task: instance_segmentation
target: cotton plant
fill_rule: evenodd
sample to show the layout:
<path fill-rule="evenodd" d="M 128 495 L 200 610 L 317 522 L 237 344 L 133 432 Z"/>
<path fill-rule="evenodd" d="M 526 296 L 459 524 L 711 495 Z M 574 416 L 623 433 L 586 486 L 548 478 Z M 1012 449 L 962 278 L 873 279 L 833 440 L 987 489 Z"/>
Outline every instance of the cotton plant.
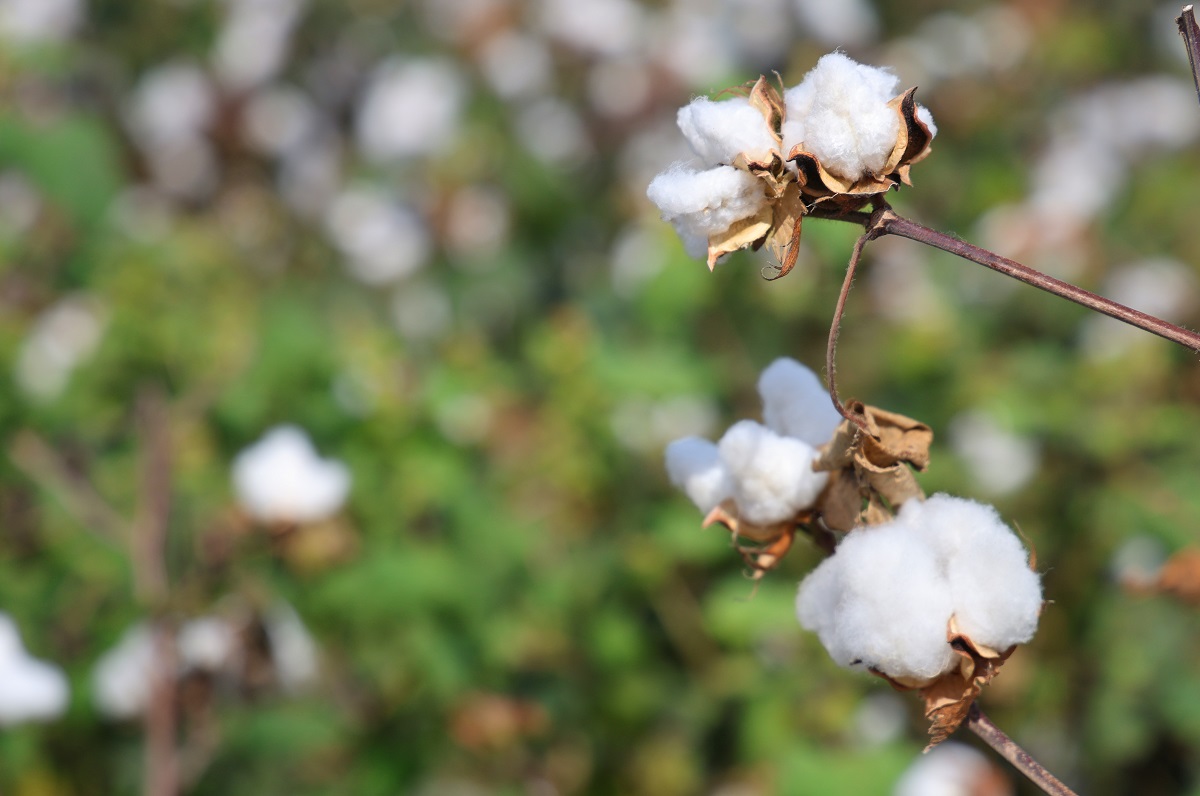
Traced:
<path fill-rule="evenodd" d="M 697 98 L 678 112 L 677 123 L 696 159 L 675 164 L 651 181 L 647 195 L 673 225 L 691 252 L 705 252 L 710 270 L 722 255 L 743 248 L 769 245 L 781 262 L 781 276 L 794 266 L 802 220 L 807 214 L 842 213 L 858 209 L 879 194 L 910 181 L 910 166 L 927 155 L 936 130 L 931 114 L 914 100 L 915 89 L 898 92 L 899 78 L 883 69 L 857 63 L 840 52 L 824 55 L 797 86 L 777 87 L 764 77 L 726 99 Z"/>
<path fill-rule="evenodd" d="M 996 508 L 967 498 L 924 493 L 917 475 L 930 466 L 933 429 L 901 413 L 839 397 L 836 381 L 836 345 L 844 307 L 866 244 L 891 234 L 945 251 L 1200 352 L 1200 335 L 1085 290 L 898 215 L 885 198 L 890 189 L 910 184 L 910 166 L 928 155 L 937 126 L 891 72 L 832 53 L 821 58 L 800 83 L 787 89 L 762 78 L 722 99 L 696 98 L 678 112 L 678 124 L 696 159 L 670 166 L 650 183 L 647 194 L 694 254 L 705 253 L 710 269 L 725 253 L 769 245 L 781 262 L 776 278 L 794 267 L 802 221 L 814 218 L 860 225 L 864 232 L 853 247 L 832 321 L 826 353 L 827 390 L 815 373 L 789 360 L 776 361 L 759 379 L 764 421 L 739 420 L 717 442 L 687 437 L 666 448 L 667 475 L 705 515 L 705 526 L 718 522 L 759 547 L 737 547 L 759 577 L 775 566 L 799 533 L 810 538 L 828 557 L 802 580 L 796 599 L 796 615 L 838 664 L 884 678 L 899 690 L 916 690 L 924 700 L 933 748 L 964 723 L 1048 793 L 1069 794 L 1070 790 L 1018 747 L 981 712 L 976 699 L 1020 645 L 1033 642 L 1046 599 L 1033 555 Z M 1200 32 L 1189 5 L 1179 22 L 1200 88 Z M 1183 558 L 1161 590 L 1187 595 L 1200 567 Z M 969 460 L 986 441 L 968 432 L 955 441 L 959 455 Z"/>
<path fill-rule="evenodd" d="M 286 425 L 272 428 L 258 441 L 238 454 L 233 463 L 232 474 L 234 487 L 239 503 L 249 516 L 261 522 L 281 525 L 311 523 L 327 519 L 337 513 L 346 500 L 351 484 L 350 472 L 343 462 L 320 458 L 307 434 L 297 426 Z"/>
<path fill-rule="evenodd" d="M 61 716 L 66 710 L 70 694 L 67 679 L 61 668 L 56 665 L 30 656 L 22 643 L 19 630 L 14 620 L 6 614 L 0 613 L 0 726 L 9 726 L 26 723 L 51 721 Z"/>

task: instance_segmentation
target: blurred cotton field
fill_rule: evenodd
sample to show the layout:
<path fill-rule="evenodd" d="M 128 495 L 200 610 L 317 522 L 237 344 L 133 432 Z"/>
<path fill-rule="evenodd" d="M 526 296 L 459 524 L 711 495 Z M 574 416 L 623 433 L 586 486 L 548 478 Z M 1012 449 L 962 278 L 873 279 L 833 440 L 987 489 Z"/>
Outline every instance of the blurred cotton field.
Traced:
<path fill-rule="evenodd" d="M 878 81 L 916 92 L 939 130 L 911 185 L 887 194 L 899 212 L 1184 326 L 1196 325 L 1200 229 L 1193 217 L 1200 111 L 1168 4 L 984 3 L 781 0 L 154 0 L 0 0 L 0 544 L 0 793 L 765 794 L 1009 791 L 972 751 L 917 758 L 925 740 L 917 701 L 841 668 L 795 620 L 796 588 L 823 556 L 802 538 L 776 569 L 751 583 L 723 530 L 699 525 L 723 501 L 765 522 L 803 510 L 823 484 L 805 469 L 839 421 L 823 389 L 826 336 L 855 228 L 808 218 L 794 272 L 772 283 L 770 252 L 734 252 L 710 272 L 690 257 L 645 192 L 656 174 L 693 155 L 676 114 L 729 101 L 721 91 L 765 75 L 793 87 L 830 51 L 887 70 Z M 868 247 L 836 354 L 841 395 L 898 410 L 934 428 L 933 458 L 920 486 L 989 501 L 1037 555 L 1046 604 L 1037 637 L 1015 654 L 984 697 L 990 716 L 1089 794 L 1184 794 L 1198 788 L 1194 609 L 1121 588 L 1151 582 L 1169 556 L 1193 542 L 1200 502 L 1193 487 L 1200 385 L 1187 352 L 904 240 Z"/>

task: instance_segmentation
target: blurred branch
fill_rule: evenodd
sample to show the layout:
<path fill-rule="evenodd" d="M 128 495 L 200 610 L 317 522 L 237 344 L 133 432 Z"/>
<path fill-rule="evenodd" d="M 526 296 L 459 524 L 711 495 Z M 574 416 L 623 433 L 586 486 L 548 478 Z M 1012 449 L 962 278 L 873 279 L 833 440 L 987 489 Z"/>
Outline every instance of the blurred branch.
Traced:
<path fill-rule="evenodd" d="M 1183 37 L 1194 82 L 1197 90 L 1198 100 L 1200 100 L 1200 27 L 1197 23 L 1192 5 L 1189 4 L 1182 9 L 1182 13 L 1176 20 L 1180 33 Z"/>
<path fill-rule="evenodd" d="M 87 479 L 74 471 L 51 445 L 33 431 L 23 430 L 17 434 L 9 449 L 10 459 L 30 480 L 56 498 L 81 525 L 111 542 L 117 543 L 124 537 L 128 522 L 96 492 Z"/>
<path fill-rule="evenodd" d="M 967 727 L 1046 793 L 1052 796 L 1077 796 L 1074 792 L 1054 776 L 1003 732 L 983 712 L 974 702 L 968 712 Z"/>
<path fill-rule="evenodd" d="M 159 618 L 152 621 L 153 667 L 150 673 L 150 696 L 144 716 L 146 738 L 143 764 L 144 796 L 176 796 L 180 791 L 180 771 L 176 733 L 178 722 L 175 688 L 175 674 L 177 667 L 177 652 L 174 627 L 169 621 Z"/>

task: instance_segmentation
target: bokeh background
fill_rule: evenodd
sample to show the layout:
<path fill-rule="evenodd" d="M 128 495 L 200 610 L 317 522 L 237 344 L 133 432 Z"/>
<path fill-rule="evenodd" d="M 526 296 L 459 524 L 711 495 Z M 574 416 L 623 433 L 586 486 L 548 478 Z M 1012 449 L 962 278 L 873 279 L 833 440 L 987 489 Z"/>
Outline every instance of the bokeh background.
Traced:
<path fill-rule="evenodd" d="M 0 792 L 29 796 L 146 793 L 142 722 L 106 711 L 97 666 L 131 628 L 214 619 L 237 628 L 237 651 L 179 668 L 177 731 L 184 792 L 199 794 L 721 794 L 886 794 L 925 744 L 917 702 L 873 679 L 838 670 L 793 617 L 794 586 L 819 556 L 804 543 L 755 589 L 721 530 L 701 530 L 695 508 L 665 482 L 662 447 L 686 433 L 715 437 L 739 417 L 758 417 L 757 372 L 784 354 L 818 367 L 854 227 L 810 222 L 796 271 L 777 283 L 759 278 L 767 259 L 739 252 L 711 273 L 691 259 L 643 196 L 650 177 L 687 153 L 673 116 L 686 101 L 776 69 L 790 86 L 831 48 L 896 71 L 938 121 L 934 152 L 893 199 L 898 211 L 1178 323 L 1200 320 L 1200 109 L 1174 22 L 1180 6 L 1139 0 L 888 3 L 852 0 L 0 0 L 0 601 L 31 656 L 63 668 L 71 693 L 62 715 L 0 727 Z M 1088 794 L 1200 794 L 1200 613 L 1166 598 L 1131 595 L 1119 585 L 1193 542 L 1200 523 L 1200 375 L 1194 354 L 906 240 L 873 242 L 849 306 L 839 357 L 842 393 L 929 422 L 938 438 L 923 486 L 993 501 L 1035 546 L 1049 600 L 1037 638 L 1012 659 L 982 701 L 994 719 L 1061 777 Z M 281 423 L 297 426 L 352 474 L 350 496 L 332 517 L 295 526 L 257 522 L 240 506 L 230 477 L 235 456 Z M 166 516 L 167 596 L 147 598 L 143 533 L 150 518 Z M 283 613 L 299 641 L 271 644 L 264 617 Z"/>

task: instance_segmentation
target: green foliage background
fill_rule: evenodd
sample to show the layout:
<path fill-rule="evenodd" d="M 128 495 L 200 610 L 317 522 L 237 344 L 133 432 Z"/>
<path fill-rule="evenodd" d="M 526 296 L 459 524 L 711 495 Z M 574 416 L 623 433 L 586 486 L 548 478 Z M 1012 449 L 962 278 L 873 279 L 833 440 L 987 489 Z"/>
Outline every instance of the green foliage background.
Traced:
<path fill-rule="evenodd" d="M 294 215 L 278 196 L 271 164 L 234 141 L 221 143 L 220 186 L 210 198 L 176 207 L 164 231 L 140 236 L 114 218 L 114 201 L 146 177 L 145 165 L 119 120 L 123 102 L 144 70 L 174 58 L 205 59 L 220 21 L 217 4 L 94 0 L 85 26 L 70 43 L 0 50 L 0 168 L 22 174 L 43 198 L 35 224 L 0 239 L 0 608 L 14 616 L 33 655 L 61 663 L 73 684 L 69 713 L 59 721 L 0 730 L 0 791 L 16 794 L 111 794 L 141 790 L 141 728 L 102 720 L 91 703 L 91 666 L 140 617 L 128 555 L 71 502 L 83 482 L 127 521 L 140 506 L 135 398 L 147 386 L 165 389 L 170 407 L 172 614 L 199 616 L 233 593 L 284 598 L 296 607 L 323 651 L 321 682 L 299 696 L 219 697 L 213 706 L 221 737 L 190 793 L 884 794 L 925 743 L 915 699 L 906 733 L 872 746 L 854 728 L 860 705 L 884 684 L 837 669 L 791 614 L 795 584 L 819 557 L 803 544 L 755 592 L 721 531 L 700 529 L 696 510 L 664 480 L 660 444 L 621 442 L 613 418 L 691 396 L 713 401 L 721 427 L 757 414 L 756 373 L 780 355 L 818 367 L 853 228 L 810 222 L 798 272 L 776 283 L 758 278 L 763 261 L 740 253 L 707 274 L 623 176 L 623 147 L 699 90 L 715 90 L 775 67 L 794 84 L 826 47 L 799 34 L 782 63 L 742 63 L 723 82 L 693 89 L 657 72 L 647 106 L 614 123 L 587 106 L 584 57 L 556 46 L 555 79 L 588 128 L 592 153 L 568 165 L 548 165 L 525 148 L 510 106 L 488 89 L 466 43 L 429 29 L 420 5 L 364 1 L 312 3 L 297 32 L 285 77 L 299 84 L 336 42 L 366 63 L 391 54 L 438 54 L 458 62 L 470 88 L 461 130 L 450 149 L 430 159 L 379 168 L 345 150 L 348 175 L 388 185 L 427 211 L 460 186 L 479 183 L 501 191 L 511 210 L 510 234 L 495 249 L 463 255 L 440 243 L 426 269 L 392 292 L 355 283 L 319 227 Z M 1194 543 L 1200 520 L 1200 383 L 1194 354 L 1152 339 L 1101 362 L 1080 353 L 1081 309 L 940 254 L 921 252 L 938 311 L 903 321 L 882 314 L 869 288 L 853 293 L 838 359 L 842 393 L 927 421 L 939 433 L 958 412 L 981 407 L 1042 447 L 1038 477 L 997 506 L 1035 545 L 1049 599 L 1039 632 L 983 697 L 991 716 L 1061 777 L 1092 794 L 1200 794 L 1200 614 L 1163 598 L 1131 598 L 1116 585 L 1109 562 L 1126 539 L 1149 535 L 1171 551 Z M 1030 21 L 1030 49 L 1006 73 L 955 77 L 920 95 L 941 126 L 934 153 L 893 201 L 900 212 L 968 238 L 988 208 L 1023 198 L 1052 113 L 1071 95 L 1151 71 L 1187 76 L 1169 35 L 1172 15 L 1133 2 L 1010 3 Z M 204 553 L 230 522 L 230 460 L 273 424 L 304 426 L 323 454 L 345 460 L 355 477 L 335 552 L 283 550 L 260 537 L 239 540 L 229 561 Z M 1195 197 L 1200 147 L 1141 161 L 1119 199 L 1081 234 L 1082 285 L 1095 288 L 1120 263 L 1158 255 L 1200 263 Z M 40 311 L 74 293 L 100 301 L 108 317 L 100 343 L 56 399 L 38 400 L 17 387 L 14 365 Z M 504 695 L 543 714 L 541 725 L 473 746 L 456 729 L 480 694 Z M 405 337 L 392 322 L 395 295 L 420 288 L 448 297 L 453 320 L 439 337 Z M 881 5 L 878 43 L 847 50 L 867 63 L 939 12 L 978 8 L 928 1 Z M 972 496 L 977 490 L 941 436 L 923 486 Z M 613 276 L 614 241 L 633 228 L 643 230 L 635 290 Z M 21 455 L 33 438 L 46 442 L 73 478 L 55 481 Z M 483 405 L 487 422 L 463 432 L 461 408 Z"/>

